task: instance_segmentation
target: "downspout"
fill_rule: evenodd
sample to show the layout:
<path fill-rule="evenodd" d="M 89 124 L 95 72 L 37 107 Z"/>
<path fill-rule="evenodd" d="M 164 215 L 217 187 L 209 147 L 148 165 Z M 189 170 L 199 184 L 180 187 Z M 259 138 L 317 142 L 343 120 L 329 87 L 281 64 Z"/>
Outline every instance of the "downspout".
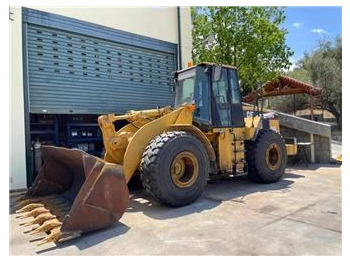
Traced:
<path fill-rule="evenodd" d="M 182 54 L 181 49 L 182 51 L 181 34 L 181 19 L 180 10 L 180 6 L 178 6 L 177 9 L 177 14 L 178 30 L 178 64 L 178 69 L 181 70 L 182 68 Z"/>

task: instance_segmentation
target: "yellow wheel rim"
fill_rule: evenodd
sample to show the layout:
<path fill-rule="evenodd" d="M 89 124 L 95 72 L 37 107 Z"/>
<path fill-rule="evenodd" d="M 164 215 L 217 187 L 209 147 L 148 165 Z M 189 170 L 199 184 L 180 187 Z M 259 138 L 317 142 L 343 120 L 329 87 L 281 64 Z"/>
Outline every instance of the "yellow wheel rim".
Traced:
<path fill-rule="evenodd" d="M 171 166 L 171 177 L 173 182 L 177 187 L 181 188 L 185 188 L 189 187 L 194 184 L 198 177 L 199 173 L 199 168 L 198 161 L 196 157 L 193 153 L 186 151 L 179 153 L 174 159 Z"/>
<path fill-rule="evenodd" d="M 270 144 L 265 153 L 265 160 L 267 167 L 271 170 L 276 170 L 280 167 L 282 159 L 282 152 L 280 146 L 275 143 L 271 143 L 273 144 Z"/>

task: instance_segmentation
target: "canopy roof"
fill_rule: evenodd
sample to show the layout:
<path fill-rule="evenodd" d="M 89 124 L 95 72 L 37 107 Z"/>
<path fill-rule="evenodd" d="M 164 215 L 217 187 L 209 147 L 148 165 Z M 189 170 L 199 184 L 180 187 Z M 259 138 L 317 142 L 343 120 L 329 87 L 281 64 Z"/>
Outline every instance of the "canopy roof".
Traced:
<path fill-rule="evenodd" d="M 297 80 L 286 76 L 280 76 L 277 80 L 266 83 L 262 88 L 256 91 L 253 91 L 243 98 L 243 102 L 253 102 L 255 99 L 255 93 L 257 96 L 257 98 L 277 96 L 297 94 L 307 94 L 313 96 L 320 96 L 322 93 L 322 89 Z"/>

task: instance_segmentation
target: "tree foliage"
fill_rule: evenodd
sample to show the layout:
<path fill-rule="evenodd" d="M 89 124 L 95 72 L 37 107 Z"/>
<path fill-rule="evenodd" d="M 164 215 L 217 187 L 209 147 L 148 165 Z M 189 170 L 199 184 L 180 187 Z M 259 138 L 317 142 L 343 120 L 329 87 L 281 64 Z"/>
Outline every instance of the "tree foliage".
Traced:
<path fill-rule="evenodd" d="M 335 116 L 339 130 L 341 129 L 342 121 L 342 38 L 337 38 L 334 40 L 327 40 L 320 42 L 318 48 L 312 52 L 304 54 L 304 57 L 297 63 L 297 67 L 294 70 L 286 73 L 291 77 L 323 89 L 322 100 L 322 104 L 323 108 L 329 111 Z M 291 112 L 293 108 L 293 96 L 286 96 L 272 102 L 273 108 L 287 112 Z M 302 109 L 309 108 L 308 96 L 297 95 L 299 96 L 298 103 L 296 106 L 297 109 Z"/>
<path fill-rule="evenodd" d="M 323 88 L 323 106 L 334 115 L 337 121 L 338 128 L 341 129 L 342 109 L 342 39 L 338 37 L 333 41 L 325 41 L 321 42 L 317 50 L 316 50 L 310 54 L 306 54 L 302 61 L 303 66 L 309 73 L 312 81 L 314 85 Z"/>
<path fill-rule="evenodd" d="M 195 63 L 206 61 L 231 65 L 236 66 L 239 71 L 241 83 L 244 93 L 248 92 L 259 85 L 275 78 L 280 73 L 282 69 L 288 69 L 291 64 L 288 58 L 293 54 L 291 50 L 285 43 L 286 30 L 279 27 L 285 21 L 284 8 L 278 7 L 222 7 L 196 7 L 192 8 L 193 27 L 193 58 Z"/>
<path fill-rule="evenodd" d="M 309 71 L 305 69 L 302 65 L 298 65 L 300 66 L 296 68 L 292 71 L 286 73 L 289 77 L 294 78 L 305 83 L 313 85 Z"/>

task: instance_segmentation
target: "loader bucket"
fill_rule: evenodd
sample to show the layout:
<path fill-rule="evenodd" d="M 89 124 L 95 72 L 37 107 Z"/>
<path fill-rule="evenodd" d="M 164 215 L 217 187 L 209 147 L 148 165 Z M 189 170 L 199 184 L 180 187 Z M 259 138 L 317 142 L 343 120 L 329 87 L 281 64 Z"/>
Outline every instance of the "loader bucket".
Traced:
<path fill-rule="evenodd" d="M 112 225 L 120 219 L 125 211 L 129 200 L 129 194 L 127 184 L 123 174 L 123 170 L 121 165 L 113 164 L 79 150 L 62 148 L 50 146 L 42 146 L 43 165 L 36 178 L 31 188 L 29 188 L 25 196 L 18 204 L 18 213 L 23 213 L 21 217 L 33 217 L 33 220 L 28 222 L 27 225 L 34 224 L 39 225 L 33 229 L 34 233 L 41 231 L 50 232 L 48 236 L 38 244 L 54 241 L 57 241 L 79 235 L 82 233 L 97 230 Z"/>

